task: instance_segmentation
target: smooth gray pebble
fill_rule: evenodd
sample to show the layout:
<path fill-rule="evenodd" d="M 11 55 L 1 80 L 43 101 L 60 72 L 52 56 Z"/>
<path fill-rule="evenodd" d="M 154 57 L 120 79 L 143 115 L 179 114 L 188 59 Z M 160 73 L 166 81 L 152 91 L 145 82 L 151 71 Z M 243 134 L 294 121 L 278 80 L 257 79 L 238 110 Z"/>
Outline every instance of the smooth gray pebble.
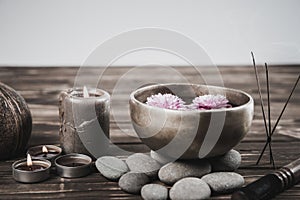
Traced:
<path fill-rule="evenodd" d="M 130 170 L 130 171 L 135 172 L 144 173 L 148 176 L 152 178 L 155 177 L 157 177 L 158 170 L 161 168 L 161 164 L 149 156 L 145 154 L 141 153 L 135 153 L 127 158 L 126 161 L 127 164 Z"/>
<path fill-rule="evenodd" d="M 192 177 L 187 177 L 189 178 L 184 178 L 175 183 L 171 189 L 170 190 L 170 198 L 173 200 L 181 200 L 183 199 L 188 200 L 192 199 L 193 200 L 200 199 L 198 200 L 205 199 L 206 199 L 210 197 L 211 193 L 210 187 L 202 180 L 198 178 Z"/>
<path fill-rule="evenodd" d="M 155 160 L 161 164 L 164 165 L 171 162 L 176 160 L 176 159 L 168 157 L 164 155 L 160 154 L 155 151 L 151 150 L 150 152 L 150 156 Z"/>
<path fill-rule="evenodd" d="M 240 166 L 241 162 L 241 154 L 237 151 L 232 149 L 225 154 L 221 156 L 210 158 L 209 160 L 212 166 L 212 171 L 215 172 L 234 171 Z"/>
<path fill-rule="evenodd" d="M 119 187 L 126 192 L 134 194 L 139 194 L 142 187 L 148 183 L 150 182 L 150 181 L 149 177 L 145 174 L 143 173 L 129 172 L 125 174 L 119 179 Z"/>
<path fill-rule="evenodd" d="M 168 190 L 165 186 L 158 184 L 146 184 L 148 185 L 144 185 L 141 190 L 141 195 L 143 199 L 148 200 L 164 200 L 168 199 Z"/>
<path fill-rule="evenodd" d="M 160 169 L 158 175 L 160 180 L 164 183 L 171 185 L 175 183 L 177 181 L 183 178 L 188 177 L 196 177 L 201 178 L 202 176 L 211 172 L 211 166 L 209 162 L 205 159 L 200 159 L 202 160 L 178 161 L 173 162 L 165 165 Z"/>
<path fill-rule="evenodd" d="M 202 180 L 208 184 L 213 192 L 220 193 L 226 193 L 231 192 L 243 186 L 244 182 L 245 182 L 243 176 L 240 175 L 240 174 L 233 172 L 213 172 L 215 173 L 208 174 L 202 177 Z"/>
<path fill-rule="evenodd" d="M 105 177 L 111 180 L 116 181 L 124 174 L 128 172 L 129 170 L 129 169 L 126 163 L 120 159 L 116 157 L 110 156 L 105 156 L 98 158 L 95 163 L 96 167 L 101 174 Z"/>

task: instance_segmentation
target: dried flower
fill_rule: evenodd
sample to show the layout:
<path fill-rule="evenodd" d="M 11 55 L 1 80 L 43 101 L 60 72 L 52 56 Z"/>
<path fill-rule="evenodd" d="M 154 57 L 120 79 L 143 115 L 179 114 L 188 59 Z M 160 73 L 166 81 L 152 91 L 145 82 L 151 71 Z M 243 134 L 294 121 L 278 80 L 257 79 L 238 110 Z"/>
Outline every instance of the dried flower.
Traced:
<path fill-rule="evenodd" d="M 180 98 L 174 95 L 170 94 L 163 94 L 159 93 L 157 94 L 147 98 L 147 100 L 146 104 L 157 107 L 162 108 L 170 109 L 175 110 L 184 110 L 185 108 L 185 102 Z"/>
<path fill-rule="evenodd" d="M 210 95 L 205 95 L 197 97 L 193 100 L 193 102 L 189 107 L 192 109 L 208 110 L 213 109 L 228 108 L 232 107 L 231 105 L 225 96 L 221 95 L 212 95 L 208 94 Z"/>
<path fill-rule="evenodd" d="M 157 107 L 162 108 L 176 110 L 208 110 L 213 109 L 228 108 L 232 107 L 232 106 L 224 95 L 204 95 L 196 97 L 190 105 L 185 105 L 185 102 L 180 98 L 175 95 L 171 94 L 163 94 L 159 93 L 157 94 L 147 98 L 147 100 L 146 104 Z"/>

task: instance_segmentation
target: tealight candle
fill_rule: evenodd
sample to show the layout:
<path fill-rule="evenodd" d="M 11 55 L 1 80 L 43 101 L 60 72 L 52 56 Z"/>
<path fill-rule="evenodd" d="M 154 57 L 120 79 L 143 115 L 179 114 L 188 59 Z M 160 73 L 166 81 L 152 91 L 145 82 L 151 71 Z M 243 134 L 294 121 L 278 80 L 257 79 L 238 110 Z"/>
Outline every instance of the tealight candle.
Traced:
<path fill-rule="evenodd" d="M 19 160 L 13 163 L 12 166 L 13 177 L 16 181 L 24 183 L 31 183 L 40 182 L 45 180 L 49 178 L 50 174 L 50 172 L 51 162 L 47 160 L 37 159 L 32 159 L 30 155 L 31 154 L 27 154 L 27 159 L 25 159 Z"/>
<path fill-rule="evenodd" d="M 27 152 L 27 154 L 29 154 L 33 157 L 31 158 L 40 159 L 45 159 L 51 161 L 53 163 L 56 157 L 57 158 L 60 154 L 61 156 L 62 149 L 60 147 L 53 145 L 40 145 L 38 146 L 30 147 Z"/>
<path fill-rule="evenodd" d="M 98 157 L 104 154 L 109 145 L 109 126 L 110 104 L 110 96 L 107 92 L 100 89 L 83 87 L 84 88 L 74 88 L 61 92 L 59 99 L 60 132 L 60 142 L 62 148 L 65 153 L 80 153 L 89 155 L 93 157 Z M 89 152 L 92 147 L 95 152 Z"/>
<path fill-rule="evenodd" d="M 61 156 L 57 158 L 56 158 L 55 162 L 57 173 L 59 176 L 67 178 L 74 178 L 86 176 L 91 173 L 91 165 L 92 161 L 91 157 L 88 156 L 83 154 L 79 154 L 73 153 L 74 154 L 69 154 Z"/>

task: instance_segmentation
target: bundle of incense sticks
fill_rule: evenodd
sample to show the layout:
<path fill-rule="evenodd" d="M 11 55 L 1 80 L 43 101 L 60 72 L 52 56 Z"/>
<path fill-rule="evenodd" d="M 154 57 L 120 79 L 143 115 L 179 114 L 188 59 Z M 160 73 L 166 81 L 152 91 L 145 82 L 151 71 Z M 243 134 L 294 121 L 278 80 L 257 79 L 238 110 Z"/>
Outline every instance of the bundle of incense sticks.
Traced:
<path fill-rule="evenodd" d="M 281 118 L 286 108 L 295 89 L 299 81 L 300 77 L 300 75 L 298 75 L 298 77 L 292 89 L 290 94 L 287 99 L 283 107 L 279 116 L 276 121 L 276 122 L 272 129 L 271 121 L 271 117 L 270 100 L 270 89 L 269 72 L 267 63 L 265 63 L 265 71 L 267 86 L 267 98 L 268 116 L 268 120 L 266 117 L 263 99 L 262 97 L 261 86 L 258 74 L 258 69 L 257 69 L 255 60 L 253 52 L 251 52 L 252 60 L 256 78 L 257 85 L 259 94 L 261 107 L 264 123 L 267 139 L 264 147 L 263 148 L 261 153 L 256 163 L 256 165 L 258 165 L 268 145 L 269 149 L 270 157 L 270 162 L 273 166 L 273 168 L 276 168 L 272 150 L 272 137 Z"/>

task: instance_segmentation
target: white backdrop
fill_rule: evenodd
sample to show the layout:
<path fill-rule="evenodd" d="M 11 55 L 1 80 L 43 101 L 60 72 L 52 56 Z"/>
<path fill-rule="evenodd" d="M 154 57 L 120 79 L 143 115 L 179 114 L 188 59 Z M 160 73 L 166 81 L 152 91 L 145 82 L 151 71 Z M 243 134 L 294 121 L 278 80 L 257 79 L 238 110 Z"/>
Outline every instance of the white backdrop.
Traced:
<path fill-rule="evenodd" d="M 258 62 L 266 62 L 274 64 L 300 64 L 300 0 L 283 0 L 279 1 L 273 0 L 238 1 L 232 0 L 220 1 L 212 0 L 208 1 L 190 0 L 172 1 L 116 0 L 26 0 L 0 0 L 0 66 L 65 66 L 80 65 L 89 56 L 90 52 L 103 42 L 123 32 L 145 27 L 154 27 L 173 30 L 185 35 L 192 39 L 204 48 L 215 64 L 222 65 L 250 64 L 250 50 L 255 51 Z M 153 51 L 143 51 L 130 54 L 115 62 L 115 65 L 138 65 L 151 62 L 155 63 L 177 65 L 186 65 L 184 61 L 172 55 L 166 53 Z"/>

